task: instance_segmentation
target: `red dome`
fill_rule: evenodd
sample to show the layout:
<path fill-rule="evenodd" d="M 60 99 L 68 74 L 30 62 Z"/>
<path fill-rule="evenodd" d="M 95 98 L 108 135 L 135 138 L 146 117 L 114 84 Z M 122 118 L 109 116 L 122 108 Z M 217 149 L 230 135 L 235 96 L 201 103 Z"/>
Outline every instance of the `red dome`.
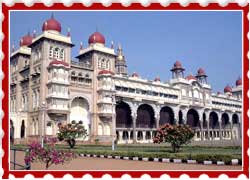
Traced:
<path fill-rule="evenodd" d="M 51 61 L 49 65 L 58 65 L 69 66 L 69 64 L 68 63 L 63 61 L 62 61 L 55 60 Z"/>
<path fill-rule="evenodd" d="M 236 82 L 236 86 L 238 86 L 242 85 L 242 78 L 238 78 L 238 80 Z"/>
<path fill-rule="evenodd" d="M 232 88 L 228 85 L 224 88 L 224 93 L 232 92 Z"/>
<path fill-rule="evenodd" d="M 58 23 L 58 21 L 54 19 L 53 14 L 52 17 L 44 22 L 42 27 L 42 31 L 51 30 L 58 31 L 56 32 L 61 32 L 61 25 L 59 21 Z"/>
<path fill-rule="evenodd" d="M 200 68 L 199 68 L 197 72 L 199 76 L 200 75 L 205 75 L 205 73 L 204 69 Z"/>
<path fill-rule="evenodd" d="M 192 75 L 191 74 L 187 76 L 186 79 L 189 80 L 196 80 L 196 78 Z"/>
<path fill-rule="evenodd" d="M 33 37 L 29 34 L 31 33 L 26 34 L 28 35 L 22 37 L 20 41 L 20 46 L 27 46 L 31 44 L 32 42 Z"/>
<path fill-rule="evenodd" d="M 109 74 L 114 75 L 114 72 L 113 72 L 109 70 L 101 70 L 98 74 L 100 75 L 105 74 Z"/>
<path fill-rule="evenodd" d="M 139 77 L 138 73 L 134 72 L 132 75 L 132 77 Z"/>
<path fill-rule="evenodd" d="M 182 64 L 177 60 L 174 65 L 174 68 L 182 68 Z"/>
<path fill-rule="evenodd" d="M 89 38 L 88 41 L 89 44 L 95 43 L 98 43 L 105 44 L 105 40 L 104 36 L 100 33 L 98 32 L 93 33 Z"/>
<path fill-rule="evenodd" d="M 160 78 L 161 77 L 156 77 L 154 81 L 161 81 Z"/>

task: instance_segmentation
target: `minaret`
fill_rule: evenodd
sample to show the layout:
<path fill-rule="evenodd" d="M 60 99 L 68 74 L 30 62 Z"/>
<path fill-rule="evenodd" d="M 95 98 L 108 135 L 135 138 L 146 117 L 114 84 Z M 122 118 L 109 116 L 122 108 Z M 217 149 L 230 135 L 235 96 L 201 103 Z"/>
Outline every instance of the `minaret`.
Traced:
<path fill-rule="evenodd" d="M 120 44 L 118 46 L 117 53 L 117 57 L 115 61 L 115 66 L 117 75 L 118 74 L 124 75 L 126 76 L 128 74 L 127 69 L 126 61 L 122 51 L 122 48 Z"/>
<path fill-rule="evenodd" d="M 185 69 L 183 68 L 181 63 L 178 61 L 176 61 L 173 68 L 171 69 L 172 73 L 172 77 L 173 79 L 184 78 L 184 73 Z"/>
<path fill-rule="evenodd" d="M 207 76 L 204 70 L 205 69 L 199 68 L 197 72 L 196 79 L 197 77 L 198 82 L 200 82 L 202 84 L 207 84 Z"/>

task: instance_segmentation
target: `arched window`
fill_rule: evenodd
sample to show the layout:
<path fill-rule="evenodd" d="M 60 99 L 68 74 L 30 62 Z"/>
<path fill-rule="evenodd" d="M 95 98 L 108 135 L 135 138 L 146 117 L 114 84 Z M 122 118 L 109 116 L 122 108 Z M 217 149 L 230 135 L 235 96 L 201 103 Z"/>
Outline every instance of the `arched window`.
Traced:
<path fill-rule="evenodd" d="M 25 123 L 23 119 L 22 121 L 21 128 L 21 132 L 20 137 L 23 138 L 25 137 Z"/>
<path fill-rule="evenodd" d="M 63 60 L 64 60 L 64 49 L 61 49 L 60 54 L 60 59 Z"/>
<path fill-rule="evenodd" d="M 54 47 L 50 46 L 49 53 L 49 57 L 52 58 L 53 58 L 53 48 Z"/>
<path fill-rule="evenodd" d="M 109 62 L 110 61 L 106 60 L 106 67 L 104 68 L 109 69 Z"/>
<path fill-rule="evenodd" d="M 55 59 L 59 59 L 59 51 L 60 51 L 58 47 L 57 47 L 54 49 L 53 56 Z"/>

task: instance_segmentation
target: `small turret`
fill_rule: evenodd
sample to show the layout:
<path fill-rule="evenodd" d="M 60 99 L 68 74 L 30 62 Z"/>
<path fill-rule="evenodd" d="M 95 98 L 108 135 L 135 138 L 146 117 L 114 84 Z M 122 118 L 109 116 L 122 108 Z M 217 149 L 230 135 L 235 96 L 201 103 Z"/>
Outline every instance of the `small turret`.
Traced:
<path fill-rule="evenodd" d="M 127 69 L 126 61 L 124 56 L 123 53 L 121 45 L 119 43 L 117 51 L 117 57 L 115 63 L 116 72 L 117 74 L 126 75 L 128 74 Z"/>

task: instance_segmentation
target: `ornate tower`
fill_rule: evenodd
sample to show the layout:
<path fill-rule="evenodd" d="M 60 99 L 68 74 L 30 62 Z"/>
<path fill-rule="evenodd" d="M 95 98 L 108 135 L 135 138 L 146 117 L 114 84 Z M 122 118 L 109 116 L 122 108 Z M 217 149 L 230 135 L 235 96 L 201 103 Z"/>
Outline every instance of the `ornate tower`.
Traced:
<path fill-rule="evenodd" d="M 92 141 L 98 139 L 103 142 L 110 142 L 112 137 L 116 134 L 114 130 L 115 126 L 113 123 L 115 123 L 114 112 L 114 96 L 113 77 L 115 70 L 115 63 L 116 55 L 114 49 L 106 46 L 105 43 L 105 37 L 99 32 L 95 32 L 89 36 L 88 45 L 85 49 L 82 45 L 78 57 L 80 64 L 89 64 L 90 66 L 91 75 L 93 80 L 91 90 L 91 97 L 88 99 L 91 99 L 93 105 L 90 109 L 91 115 L 90 135 L 89 136 Z"/>
<path fill-rule="evenodd" d="M 120 44 L 119 45 L 117 51 L 117 57 L 115 61 L 115 66 L 116 72 L 117 74 L 126 75 L 128 74 L 127 69 L 126 61 L 122 51 L 122 48 Z"/>
<path fill-rule="evenodd" d="M 242 79 L 240 76 L 236 81 L 235 83 L 236 87 L 233 87 L 232 90 L 232 94 L 233 96 L 239 98 L 237 99 L 242 99 Z"/>
<path fill-rule="evenodd" d="M 71 37 L 61 33 L 62 28 L 60 22 L 55 19 L 53 15 L 42 24 L 42 33 L 34 38 L 29 47 L 31 47 L 31 56 L 30 71 L 31 81 L 29 89 L 30 91 L 29 95 L 32 103 L 29 104 L 30 117 L 31 135 L 34 135 L 35 124 L 38 124 L 38 135 L 55 135 L 57 131 L 57 127 L 59 123 L 66 123 L 69 118 L 69 88 L 68 73 L 71 61 L 71 49 L 73 45 L 71 41 Z"/>
<path fill-rule="evenodd" d="M 196 79 L 197 77 L 198 82 L 200 82 L 202 84 L 207 84 L 207 76 L 204 70 L 205 69 L 199 68 L 197 72 Z"/>
<path fill-rule="evenodd" d="M 28 46 L 32 43 L 32 37 L 29 33 L 22 37 L 20 41 L 20 47 L 16 50 L 12 47 L 12 52 L 10 58 L 10 114 L 10 123 L 15 127 L 15 131 L 12 131 L 11 137 L 16 138 L 22 138 L 27 137 L 28 133 L 27 134 L 26 128 L 28 124 L 28 120 L 29 90 L 29 86 L 31 82 L 29 74 L 30 74 L 30 66 L 31 50 Z"/>
<path fill-rule="evenodd" d="M 173 68 L 171 69 L 172 73 L 172 77 L 173 79 L 184 78 L 184 73 L 185 69 L 183 68 L 181 63 L 178 61 L 176 61 Z"/>

